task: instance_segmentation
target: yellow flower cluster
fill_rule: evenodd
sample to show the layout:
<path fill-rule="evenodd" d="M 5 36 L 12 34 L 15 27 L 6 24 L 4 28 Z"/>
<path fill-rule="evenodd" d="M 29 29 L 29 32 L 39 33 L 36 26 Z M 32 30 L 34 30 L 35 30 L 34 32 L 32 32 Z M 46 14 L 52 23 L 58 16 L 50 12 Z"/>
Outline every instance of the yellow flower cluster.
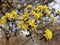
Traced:
<path fill-rule="evenodd" d="M 32 30 L 36 30 L 37 28 L 37 26 L 35 24 L 35 20 L 31 19 L 33 20 L 28 20 L 27 23 L 23 21 L 19 21 L 17 25 L 18 27 L 24 29 L 26 32 L 28 28 L 28 25 L 30 25 Z"/>
<path fill-rule="evenodd" d="M 52 33 L 50 30 L 51 29 L 46 29 L 45 32 L 44 36 L 47 40 L 52 39 L 53 34 Z"/>
<path fill-rule="evenodd" d="M 41 10 L 45 12 L 48 17 L 50 14 L 50 12 L 46 6 L 41 5 L 39 7 L 38 5 L 35 9 L 37 12 L 41 11 Z"/>
<path fill-rule="evenodd" d="M 50 16 L 50 12 L 48 8 L 46 6 L 40 5 L 31 10 L 30 15 L 31 13 L 32 17 L 33 15 L 36 20 L 44 16 L 42 11 L 44 11 L 46 15 L 46 16 Z M 29 5 L 26 7 L 27 9 L 28 10 L 28 8 L 32 8 L 34 6 L 31 5 Z M 28 11 L 27 11 L 27 12 L 28 12 Z"/>
<path fill-rule="evenodd" d="M 6 23 L 7 19 L 10 20 L 14 19 L 14 20 L 18 19 L 18 15 L 17 15 L 16 11 L 11 11 L 13 12 L 9 13 L 8 12 L 4 14 L 6 15 L 2 16 L 0 20 L 0 24 L 6 24 L 7 22 Z"/>
<path fill-rule="evenodd" d="M 18 25 L 24 28 L 24 30 L 27 30 L 27 26 L 30 25 L 32 30 L 37 30 L 37 25 L 35 24 L 36 22 L 35 21 L 39 19 L 44 17 L 44 13 L 46 14 L 46 16 L 50 16 L 50 12 L 49 10 L 48 7 L 41 5 L 38 6 L 33 9 L 33 6 L 32 5 L 27 5 L 25 9 L 29 10 L 30 12 L 28 13 L 28 11 L 27 12 L 21 15 L 20 20 L 18 23 Z M 19 23 L 21 23 L 22 20 L 24 23 L 23 23 L 23 26 L 22 26 Z M 54 19 L 51 20 L 55 21 Z M 43 13 L 43 11 L 45 12 Z M 29 16 L 32 16 L 32 17 Z M 27 23 L 25 24 L 25 23 Z M 30 9 L 30 10 L 29 9 Z M 13 13 L 12 13 L 13 14 Z M 30 19 L 31 18 L 31 19 Z M 28 19 L 28 20 L 27 19 Z M 25 21 L 25 22 L 24 21 Z"/>
<path fill-rule="evenodd" d="M 18 15 L 16 11 L 13 11 L 10 13 L 7 12 L 7 13 L 5 13 L 5 15 L 1 17 L 0 24 L 6 24 L 7 23 L 7 19 L 11 21 L 11 20 L 16 20 L 19 19 L 19 22 L 17 23 L 17 25 L 20 28 L 24 29 L 25 31 L 27 31 L 29 25 L 31 26 L 31 30 L 37 30 L 37 25 L 35 24 L 37 20 L 44 17 L 44 13 L 46 13 L 46 16 L 49 16 L 50 15 L 50 12 L 49 9 L 46 6 L 43 6 L 43 5 L 39 5 L 40 6 L 34 7 L 34 10 L 32 5 L 27 5 L 25 9 L 28 10 L 26 13 L 25 12 L 20 16 L 20 18 L 18 18 Z M 56 21 L 56 18 L 55 17 L 52 18 L 52 21 L 54 21 L 55 22 Z M 30 11 L 29 13 L 28 11 Z M 43 13 L 43 11 L 45 12 Z M 29 9 L 31 9 L 29 10 Z"/>

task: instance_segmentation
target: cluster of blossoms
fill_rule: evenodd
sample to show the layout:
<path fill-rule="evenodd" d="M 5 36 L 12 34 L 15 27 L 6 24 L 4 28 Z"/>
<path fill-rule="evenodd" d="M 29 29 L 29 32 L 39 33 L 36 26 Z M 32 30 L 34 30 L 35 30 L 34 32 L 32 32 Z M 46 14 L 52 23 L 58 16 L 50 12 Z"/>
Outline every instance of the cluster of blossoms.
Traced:
<path fill-rule="evenodd" d="M 14 11 L 10 12 L 12 13 L 8 13 L 8 12 L 4 15 L 2 16 L 0 20 L 0 24 L 6 24 L 8 19 L 10 21 L 13 20 L 17 20 L 18 18 L 18 16 L 16 12 Z"/>
<path fill-rule="evenodd" d="M 43 27 L 41 24 L 41 27 L 39 27 L 41 23 L 42 24 L 45 22 L 43 21 L 47 22 L 56 22 L 56 17 L 55 16 L 51 17 L 50 18 L 51 13 L 52 13 L 48 7 L 44 5 L 40 5 L 35 7 L 32 5 L 28 5 L 22 10 L 24 10 L 22 14 L 22 11 L 20 15 L 18 15 L 16 11 L 13 11 L 9 13 L 10 12 L 4 13 L 6 14 L 2 16 L 0 20 L 0 26 L 3 25 L 5 26 L 6 29 L 6 27 L 5 24 L 6 25 L 10 22 L 15 23 L 13 24 L 17 26 L 14 28 L 18 27 L 20 29 L 18 30 L 31 31 L 29 30 L 34 31 L 38 31 L 38 26 L 39 28 Z M 53 30 L 48 29 L 44 30 L 45 35 L 44 33 L 43 35 L 47 40 L 52 39 L 53 34 L 52 31 Z M 46 18 L 47 16 L 47 20 L 43 18 Z M 16 23 L 14 22 L 19 21 Z M 39 20 L 39 24 L 38 22 Z M 52 23 L 52 24 L 53 24 L 54 23 Z"/>

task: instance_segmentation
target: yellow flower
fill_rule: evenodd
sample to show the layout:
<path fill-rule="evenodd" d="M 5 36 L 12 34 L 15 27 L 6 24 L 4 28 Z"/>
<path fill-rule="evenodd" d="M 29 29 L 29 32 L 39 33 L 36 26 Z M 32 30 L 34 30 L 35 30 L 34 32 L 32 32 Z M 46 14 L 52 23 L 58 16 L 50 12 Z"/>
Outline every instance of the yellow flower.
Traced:
<path fill-rule="evenodd" d="M 27 31 L 28 28 L 27 23 L 26 25 L 23 21 L 19 21 L 17 25 L 17 26 L 25 31 Z"/>
<path fill-rule="evenodd" d="M 12 11 L 11 14 L 13 15 L 17 15 L 17 12 L 16 11 Z"/>
<path fill-rule="evenodd" d="M 32 16 L 34 16 L 36 14 L 35 11 L 31 11 Z"/>
<path fill-rule="evenodd" d="M 41 12 L 35 13 L 36 12 L 32 12 L 32 17 L 33 15 L 36 20 L 42 17 L 43 15 Z"/>
<path fill-rule="evenodd" d="M 40 5 L 36 7 L 40 10 L 46 11 L 45 10 L 48 8 L 46 6 Z"/>
<path fill-rule="evenodd" d="M 0 22 L 2 24 L 6 24 L 6 16 L 2 16 Z"/>
<path fill-rule="evenodd" d="M 2 20 L 6 20 L 7 17 L 5 15 L 1 17 Z"/>
<path fill-rule="evenodd" d="M 40 9 L 36 7 L 35 10 L 35 11 L 39 12 L 40 10 Z"/>
<path fill-rule="evenodd" d="M 36 31 L 37 30 L 37 26 L 35 25 L 33 25 L 32 30 Z"/>
<path fill-rule="evenodd" d="M 27 31 L 28 27 L 25 23 L 24 25 L 23 23 L 22 28 L 24 31 Z"/>
<path fill-rule="evenodd" d="M 13 19 L 16 19 L 14 20 L 18 19 L 18 16 L 16 11 L 12 11 L 11 14 Z"/>
<path fill-rule="evenodd" d="M 35 19 L 31 19 L 33 20 L 29 20 L 28 22 L 31 27 L 31 29 L 35 31 L 37 28 L 37 26 L 35 24 Z"/>
<path fill-rule="evenodd" d="M 12 19 L 12 15 L 10 13 L 6 13 L 5 15 L 10 21 Z"/>
<path fill-rule="evenodd" d="M 1 19 L 0 22 L 0 24 L 6 24 L 6 20 L 5 19 Z"/>
<path fill-rule="evenodd" d="M 48 17 L 50 15 L 50 11 L 49 10 L 45 10 L 45 12 L 47 15 Z"/>
<path fill-rule="evenodd" d="M 33 26 L 35 24 L 35 20 L 33 19 L 31 20 L 28 21 L 28 22 L 30 26 Z"/>
<path fill-rule="evenodd" d="M 29 16 L 26 12 L 26 14 L 23 14 L 20 18 L 20 20 L 24 20 L 23 21 L 29 18 Z"/>
<path fill-rule="evenodd" d="M 47 40 L 52 39 L 53 34 L 52 33 L 50 30 L 51 29 L 46 29 L 45 32 L 44 36 Z"/>
<path fill-rule="evenodd" d="M 56 17 L 52 17 L 52 21 L 55 22 L 56 21 Z"/>
<path fill-rule="evenodd" d="M 32 8 L 32 5 L 27 5 L 26 9 Z"/>
<path fill-rule="evenodd" d="M 19 21 L 17 24 L 17 25 L 20 29 L 20 26 L 22 26 L 24 22 L 23 21 Z"/>
<path fill-rule="evenodd" d="M 35 18 L 38 19 L 42 17 L 44 15 L 40 12 L 35 14 Z"/>
<path fill-rule="evenodd" d="M 43 10 L 47 15 L 48 17 L 50 14 L 50 12 L 46 6 L 41 5 L 39 6 L 38 6 L 34 9 L 37 10 L 39 12 L 41 10 Z"/>

